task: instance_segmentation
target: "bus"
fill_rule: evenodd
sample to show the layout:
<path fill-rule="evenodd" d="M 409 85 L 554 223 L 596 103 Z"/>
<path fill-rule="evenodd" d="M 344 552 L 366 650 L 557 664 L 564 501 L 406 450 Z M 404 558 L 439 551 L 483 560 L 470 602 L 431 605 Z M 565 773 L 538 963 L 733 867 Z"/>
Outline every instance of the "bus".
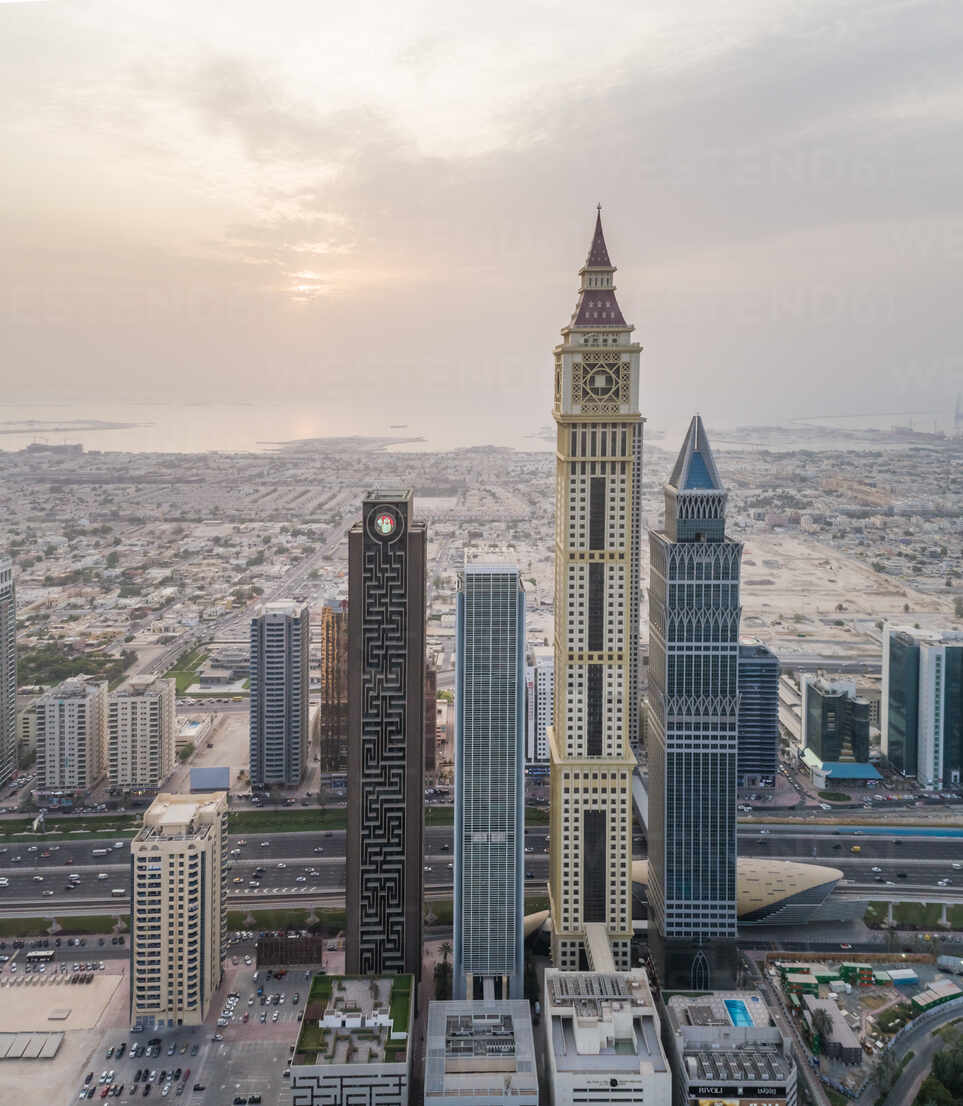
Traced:
<path fill-rule="evenodd" d="M 26 953 L 25 959 L 27 963 L 49 963 L 55 959 L 55 950 L 49 949 L 44 950 L 33 950 Z"/>
<path fill-rule="evenodd" d="M 110 850 L 105 848 L 96 848 L 92 850 L 92 855 L 96 857 L 105 856 L 109 855 Z"/>
<path fill-rule="evenodd" d="M 114 888 L 116 889 L 112 889 L 111 894 L 114 898 L 126 897 L 128 892 L 124 889 Z"/>

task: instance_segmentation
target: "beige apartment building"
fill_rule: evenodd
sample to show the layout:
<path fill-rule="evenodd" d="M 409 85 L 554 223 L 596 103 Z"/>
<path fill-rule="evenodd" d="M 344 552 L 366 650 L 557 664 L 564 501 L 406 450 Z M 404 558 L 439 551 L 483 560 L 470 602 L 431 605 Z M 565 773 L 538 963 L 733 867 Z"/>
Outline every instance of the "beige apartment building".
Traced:
<path fill-rule="evenodd" d="M 143 827 L 132 842 L 130 1023 L 151 1026 L 200 1025 L 205 1019 L 212 995 L 220 983 L 226 926 L 226 891 L 224 867 L 227 857 L 227 797 L 225 791 L 193 795 L 159 794 L 145 814 Z"/>
<path fill-rule="evenodd" d="M 83 677 L 72 677 L 41 696 L 34 707 L 36 719 L 37 785 L 38 793 L 81 794 L 90 790 L 102 776 L 106 723 L 107 683 Z"/>
<path fill-rule="evenodd" d="M 175 750 L 175 679 L 148 676 L 133 678 L 127 688 L 110 694 L 108 700 L 107 743 L 107 773 L 112 786 L 135 790 L 157 788 L 173 770 Z"/>

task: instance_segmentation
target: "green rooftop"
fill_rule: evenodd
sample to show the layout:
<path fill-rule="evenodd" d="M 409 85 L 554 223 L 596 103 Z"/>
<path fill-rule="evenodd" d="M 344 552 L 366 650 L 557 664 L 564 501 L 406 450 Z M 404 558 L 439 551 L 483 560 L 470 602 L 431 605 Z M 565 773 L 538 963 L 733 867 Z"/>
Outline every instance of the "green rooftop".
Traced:
<path fill-rule="evenodd" d="M 295 1065 L 332 1065 L 376 1063 L 405 1063 L 408 1053 L 413 979 L 411 975 L 389 976 L 338 976 L 318 975 L 313 980 L 305 1006 L 304 1018 L 293 1061 Z"/>

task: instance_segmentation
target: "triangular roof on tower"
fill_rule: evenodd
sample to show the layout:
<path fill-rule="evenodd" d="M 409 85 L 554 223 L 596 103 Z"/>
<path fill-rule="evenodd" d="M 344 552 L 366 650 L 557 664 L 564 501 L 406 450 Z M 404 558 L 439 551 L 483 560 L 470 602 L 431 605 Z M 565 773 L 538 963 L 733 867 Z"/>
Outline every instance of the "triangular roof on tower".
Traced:
<path fill-rule="evenodd" d="M 679 491 L 724 491 L 714 460 L 706 432 L 700 415 L 695 415 L 691 421 L 681 449 L 667 484 Z"/>
<path fill-rule="evenodd" d="M 612 268 L 605 241 L 601 220 L 601 204 L 597 208 L 597 218 L 593 238 L 586 261 L 586 267 L 599 267 Z"/>
<path fill-rule="evenodd" d="M 580 271 L 582 285 L 570 325 L 580 327 L 624 327 L 626 323 L 616 298 L 615 290 L 610 281 L 615 268 L 610 261 L 601 222 L 601 205 L 599 205 L 593 238 L 585 264 Z"/>

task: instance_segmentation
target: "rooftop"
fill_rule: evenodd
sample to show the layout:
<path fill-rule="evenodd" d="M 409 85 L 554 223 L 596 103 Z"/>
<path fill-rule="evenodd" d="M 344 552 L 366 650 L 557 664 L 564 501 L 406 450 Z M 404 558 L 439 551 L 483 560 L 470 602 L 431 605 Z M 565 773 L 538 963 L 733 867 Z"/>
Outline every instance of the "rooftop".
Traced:
<path fill-rule="evenodd" d="M 774 1024 L 763 997 L 755 991 L 725 991 L 695 995 L 679 994 L 667 997 L 666 1007 L 677 1053 L 685 1065 L 689 1080 L 736 1082 L 781 1082 L 791 1077 L 793 1065 L 784 1037 Z"/>
<path fill-rule="evenodd" d="M 666 1072 L 668 1068 L 659 1037 L 659 1025 L 646 977 L 643 971 L 611 973 L 549 971 L 545 975 L 546 1018 L 550 1027 L 550 1038 L 556 1068 L 561 1071 Z"/>
<path fill-rule="evenodd" d="M 435 1097 L 475 1095 L 538 1095 L 538 1082 L 529 1002 L 516 1000 L 504 1001 L 472 1001 L 433 1002 L 429 1005 L 426 1049 L 425 1100 Z"/>
<path fill-rule="evenodd" d="M 293 1062 L 297 1065 L 398 1064 L 408 1062 L 412 975 L 376 977 L 319 975 L 314 978 L 305 1007 L 304 1018 Z"/>

